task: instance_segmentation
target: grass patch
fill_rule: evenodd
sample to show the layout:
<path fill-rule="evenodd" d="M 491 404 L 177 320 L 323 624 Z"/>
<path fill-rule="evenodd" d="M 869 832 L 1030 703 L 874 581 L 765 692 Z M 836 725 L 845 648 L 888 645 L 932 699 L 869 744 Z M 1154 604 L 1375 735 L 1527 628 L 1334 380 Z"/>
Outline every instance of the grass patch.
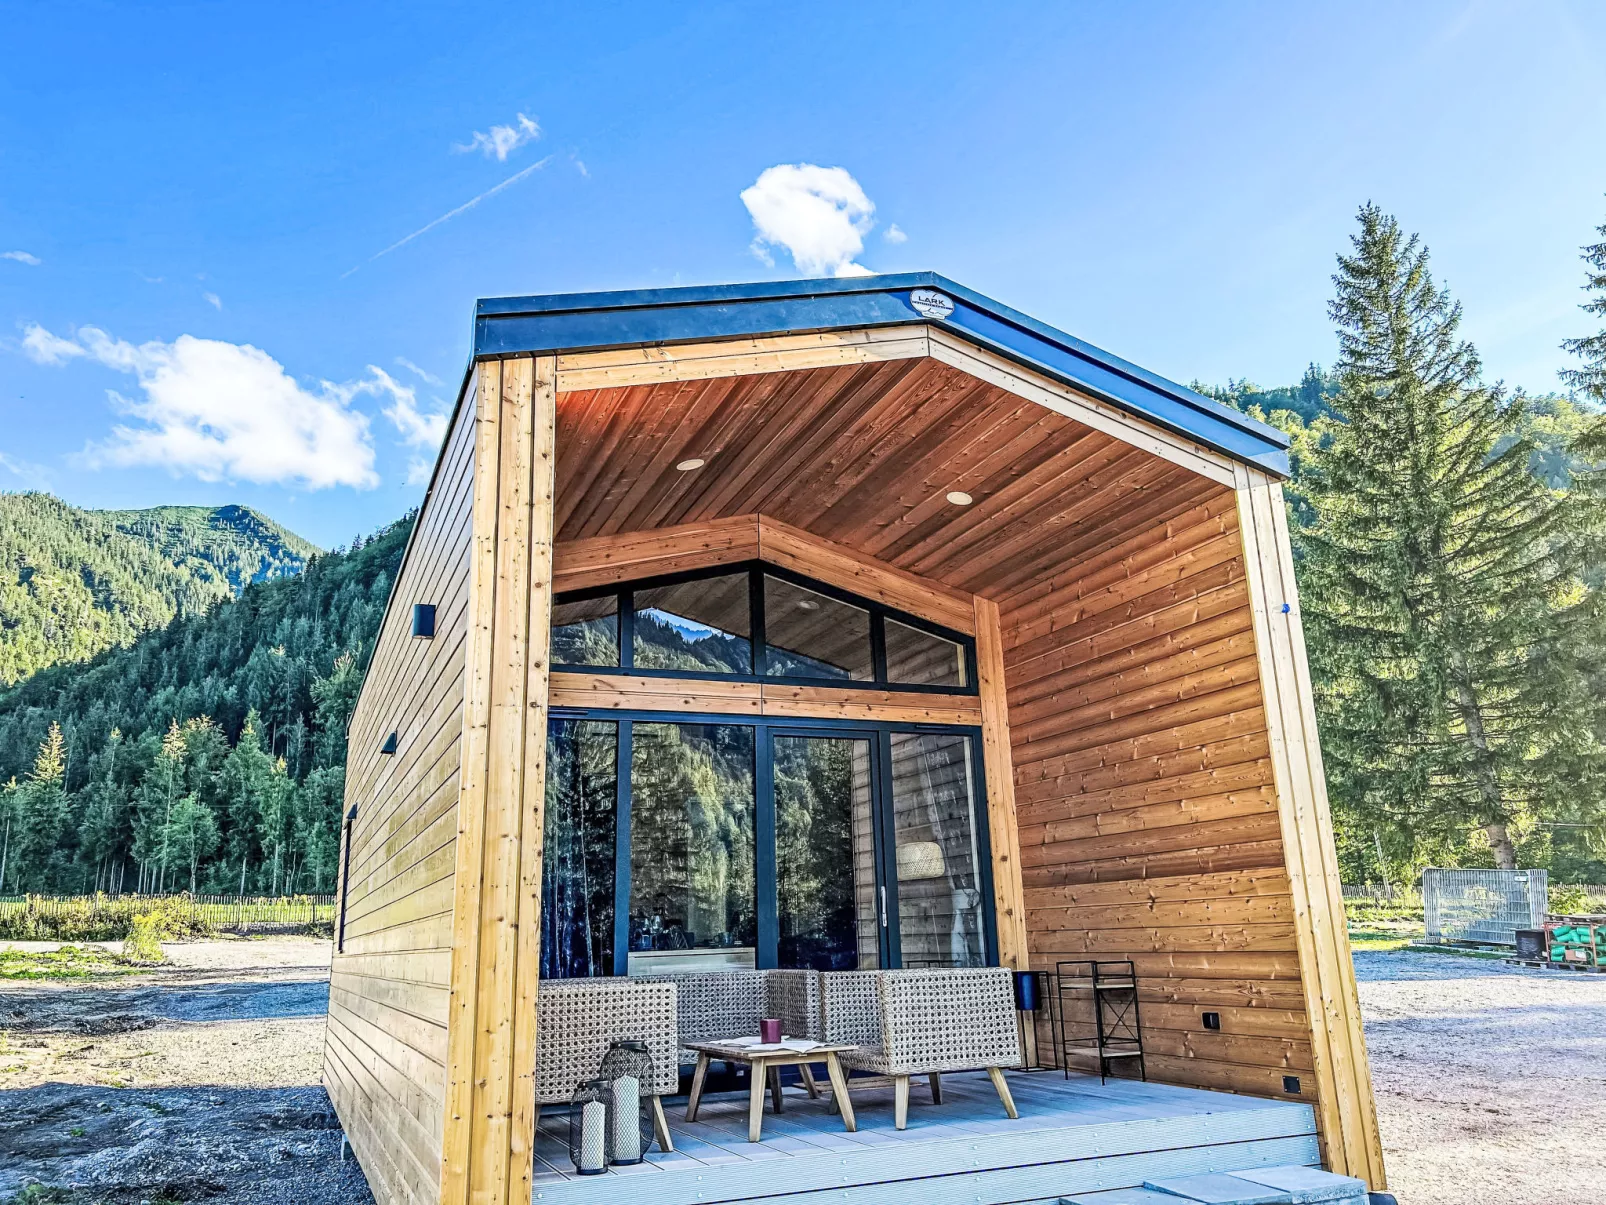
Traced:
<path fill-rule="evenodd" d="M 103 975 L 127 974 L 132 968 L 122 957 L 97 949 L 65 945 L 51 952 L 0 950 L 0 980 L 35 980 L 80 979 Z"/>

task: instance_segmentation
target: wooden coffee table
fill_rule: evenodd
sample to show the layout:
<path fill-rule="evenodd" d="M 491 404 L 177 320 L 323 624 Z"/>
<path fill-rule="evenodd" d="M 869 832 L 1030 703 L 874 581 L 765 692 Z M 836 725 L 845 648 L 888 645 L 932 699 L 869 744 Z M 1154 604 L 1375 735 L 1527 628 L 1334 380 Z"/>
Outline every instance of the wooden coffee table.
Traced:
<path fill-rule="evenodd" d="M 856 1132 L 856 1120 L 847 1089 L 846 1077 L 838 1057 L 839 1053 L 854 1049 L 852 1045 L 822 1044 L 805 1051 L 796 1051 L 773 1045 L 734 1045 L 727 1042 L 694 1042 L 685 1044 L 698 1055 L 686 1112 L 687 1122 L 696 1120 L 708 1066 L 712 1060 L 747 1064 L 750 1068 L 749 1122 L 748 1141 L 757 1143 L 761 1138 L 764 1088 L 768 1083 L 774 1111 L 779 1114 L 784 1110 L 778 1070 L 786 1066 L 799 1066 L 811 1098 L 819 1095 L 808 1064 L 825 1062 L 834 1096 L 847 1132 Z"/>

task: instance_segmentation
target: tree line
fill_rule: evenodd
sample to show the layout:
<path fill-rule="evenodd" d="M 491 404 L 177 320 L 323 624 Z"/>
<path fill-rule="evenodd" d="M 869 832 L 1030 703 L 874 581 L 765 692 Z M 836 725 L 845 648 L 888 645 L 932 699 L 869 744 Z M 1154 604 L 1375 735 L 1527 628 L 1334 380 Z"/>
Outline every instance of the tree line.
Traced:
<path fill-rule="evenodd" d="M 61 665 L 38 673 L 0 699 L 0 892 L 162 892 L 285 894 L 334 890 L 344 783 L 345 729 L 413 519 L 411 515 L 346 550 L 314 557 L 298 576 L 248 585 L 239 598 L 215 603 L 202 614 L 180 615 L 126 647 L 108 650 L 86 665 Z"/>

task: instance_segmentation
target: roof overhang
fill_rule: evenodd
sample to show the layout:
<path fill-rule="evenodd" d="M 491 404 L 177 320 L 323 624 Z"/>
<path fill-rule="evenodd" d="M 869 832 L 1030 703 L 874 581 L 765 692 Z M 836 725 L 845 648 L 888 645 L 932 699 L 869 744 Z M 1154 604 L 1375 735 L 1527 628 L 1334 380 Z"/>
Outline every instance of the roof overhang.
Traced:
<path fill-rule="evenodd" d="M 928 324 L 1226 455 L 1280 477 L 1289 476 L 1288 438 L 1276 429 L 931 272 L 862 277 L 483 299 L 476 306 L 474 349 L 475 359 L 682 344 L 760 336 Z M 916 290 L 935 290 L 951 302 L 951 312 L 914 305 Z"/>

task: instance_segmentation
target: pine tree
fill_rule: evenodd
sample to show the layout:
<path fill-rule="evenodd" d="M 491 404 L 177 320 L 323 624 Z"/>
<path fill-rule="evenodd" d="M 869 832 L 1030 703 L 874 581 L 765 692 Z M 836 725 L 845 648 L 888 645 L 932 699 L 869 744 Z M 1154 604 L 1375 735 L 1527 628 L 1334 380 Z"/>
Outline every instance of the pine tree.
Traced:
<path fill-rule="evenodd" d="M 48 883 L 52 873 L 65 861 L 62 838 L 66 829 L 69 809 L 64 784 L 66 768 L 66 743 L 60 724 L 52 723 L 36 757 L 33 769 L 19 792 L 17 811 L 17 834 L 14 838 L 18 881 L 21 886 L 41 889 Z"/>
<path fill-rule="evenodd" d="M 1430 277 L 1427 250 L 1370 204 L 1361 209 L 1353 256 L 1340 256 L 1332 314 L 1342 347 L 1333 419 L 1320 440 L 1308 441 L 1304 492 L 1316 522 L 1299 536 L 1305 605 L 1310 620 L 1334 796 L 1368 824 L 1381 820 L 1415 834 L 1455 840 L 1480 829 L 1498 867 L 1516 866 L 1515 842 L 1540 814 L 1567 811 L 1598 768 L 1586 690 L 1575 658 L 1574 621 L 1581 612 L 1580 551 L 1571 504 L 1545 488 L 1528 470 L 1531 445 L 1519 436 L 1528 401 L 1483 384 L 1477 351 L 1459 336 L 1461 309 Z"/>
<path fill-rule="evenodd" d="M 1595 334 L 1563 341 L 1563 349 L 1584 361 L 1580 367 L 1564 369 L 1559 374 L 1563 382 L 1597 402 L 1606 404 L 1606 326 Z M 1587 313 L 1606 318 L 1606 223 L 1596 229 L 1603 240 L 1583 248 L 1582 257 L 1587 265 L 1585 289 L 1593 295 L 1580 307 Z"/>

